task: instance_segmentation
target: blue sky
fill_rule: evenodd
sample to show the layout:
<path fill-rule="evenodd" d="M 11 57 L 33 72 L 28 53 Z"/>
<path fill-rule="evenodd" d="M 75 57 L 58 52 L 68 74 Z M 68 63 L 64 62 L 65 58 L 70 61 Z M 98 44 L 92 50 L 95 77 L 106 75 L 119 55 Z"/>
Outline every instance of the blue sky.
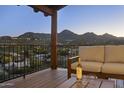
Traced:
<path fill-rule="evenodd" d="M 97 34 L 101 34 L 108 33 L 112 34 L 116 36 L 124 36 L 124 6 L 97 6 L 90 6 L 83 5 L 79 6 L 67 6 L 58 12 L 58 32 L 60 32 L 65 29 L 68 29 L 76 33 L 81 34 L 88 32 L 93 32 Z M 32 9 L 33 8 L 31 8 L 27 6 L 0 6 L 0 36 L 5 35 L 17 36 L 26 32 L 31 32 L 46 33 L 50 33 L 50 29 L 51 23 L 50 17 L 44 17 L 43 13 L 34 13 Z"/>

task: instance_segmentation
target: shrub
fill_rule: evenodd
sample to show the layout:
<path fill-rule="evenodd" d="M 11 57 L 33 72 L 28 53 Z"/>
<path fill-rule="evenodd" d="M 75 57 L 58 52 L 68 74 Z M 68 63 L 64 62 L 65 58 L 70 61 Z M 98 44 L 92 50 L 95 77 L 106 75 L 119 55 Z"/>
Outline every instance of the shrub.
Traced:
<path fill-rule="evenodd" d="M 43 48 L 37 48 L 39 47 L 35 48 L 34 48 L 33 52 L 37 54 L 47 54 L 49 52 L 47 50 Z"/>
<path fill-rule="evenodd" d="M 58 50 L 59 55 L 63 56 L 68 55 L 69 51 L 69 49 L 68 48 L 65 48 Z"/>
<path fill-rule="evenodd" d="M 12 56 L 6 55 L 5 56 L 1 56 L 0 60 L 4 63 L 6 64 L 7 63 L 12 62 Z"/>

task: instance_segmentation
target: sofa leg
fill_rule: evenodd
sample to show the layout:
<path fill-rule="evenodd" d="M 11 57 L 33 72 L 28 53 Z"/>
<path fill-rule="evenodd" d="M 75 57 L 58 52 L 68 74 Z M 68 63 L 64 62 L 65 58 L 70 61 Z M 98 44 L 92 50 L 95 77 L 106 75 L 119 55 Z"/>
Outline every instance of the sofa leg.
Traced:
<path fill-rule="evenodd" d="M 103 78 L 106 79 L 110 79 L 107 77 Z"/>
<path fill-rule="evenodd" d="M 71 78 L 71 69 L 68 68 L 68 79 Z"/>
<path fill-rule="evenodd" d="M 71 74 L 68 74 L 68 79 L 71 78 Z"/>
<path fill-rule="evenodd" d="M 103 77 L 98 75 L 97 78 L 103 78 Z"/>

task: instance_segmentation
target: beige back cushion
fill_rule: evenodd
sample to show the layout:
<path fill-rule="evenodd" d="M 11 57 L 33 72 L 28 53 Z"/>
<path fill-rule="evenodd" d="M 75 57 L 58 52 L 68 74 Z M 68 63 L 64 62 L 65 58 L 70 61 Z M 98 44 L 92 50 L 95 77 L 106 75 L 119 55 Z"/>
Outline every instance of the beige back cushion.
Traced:
<path fill-rule="evenodd" d="M 109 46 L 111 45 L 105 47 L 105 62 L 118 62 L 116 63 L 121 62 L 122 63 L 123 62 L 124 64 L 124 45 L 112 46 L 113 45 Z"/>
<path fill-rule="evenodd" d="M 104 62 L 104 46 L 80 46 L 79 49 L 79 55 L 81 59 L 81 61 L 91 61 L 100 62 Z"/>

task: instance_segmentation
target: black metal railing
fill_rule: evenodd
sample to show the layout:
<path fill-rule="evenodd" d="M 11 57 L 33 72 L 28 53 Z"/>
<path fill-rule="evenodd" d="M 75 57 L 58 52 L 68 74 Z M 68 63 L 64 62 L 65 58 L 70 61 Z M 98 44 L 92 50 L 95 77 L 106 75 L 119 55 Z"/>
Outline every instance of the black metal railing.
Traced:
<path fill-rule="evenodd" d="M 1 82 L 15 78 L 22 76 L 26 77 L 24 76 L 26 75 L 40 70 L 45 69 L 50 67 L 50 47 L 47 45 L 0 45 L 0 82 Z"/>
<path fill-rule="evenodd" d="M 67 61 L 68 57 L 75 56 L 79 55 L 78 54 L 78 46 L 74 45 L 62 45 L 58 46 L 58 67 L 63 68 L 67 68 Z"/>
<path fill-rule="evenodd" d="M 4 82 L 4 81 L 12 79 L 23 76 L 25 79 L 25 75 L 30 74 L 34 72 L 36 72 L 50 67 L 51 63 L 51 49 L 50 45 L 0 45 L 0 82 Z M 70 56 L 74 56 L 78 54 L 78 47 L 76 46 L 59 45 L 57 46 L 58 52 L 58 67 L 62 68 L 66 68 L 67 66 L 67 58 Z"/>

